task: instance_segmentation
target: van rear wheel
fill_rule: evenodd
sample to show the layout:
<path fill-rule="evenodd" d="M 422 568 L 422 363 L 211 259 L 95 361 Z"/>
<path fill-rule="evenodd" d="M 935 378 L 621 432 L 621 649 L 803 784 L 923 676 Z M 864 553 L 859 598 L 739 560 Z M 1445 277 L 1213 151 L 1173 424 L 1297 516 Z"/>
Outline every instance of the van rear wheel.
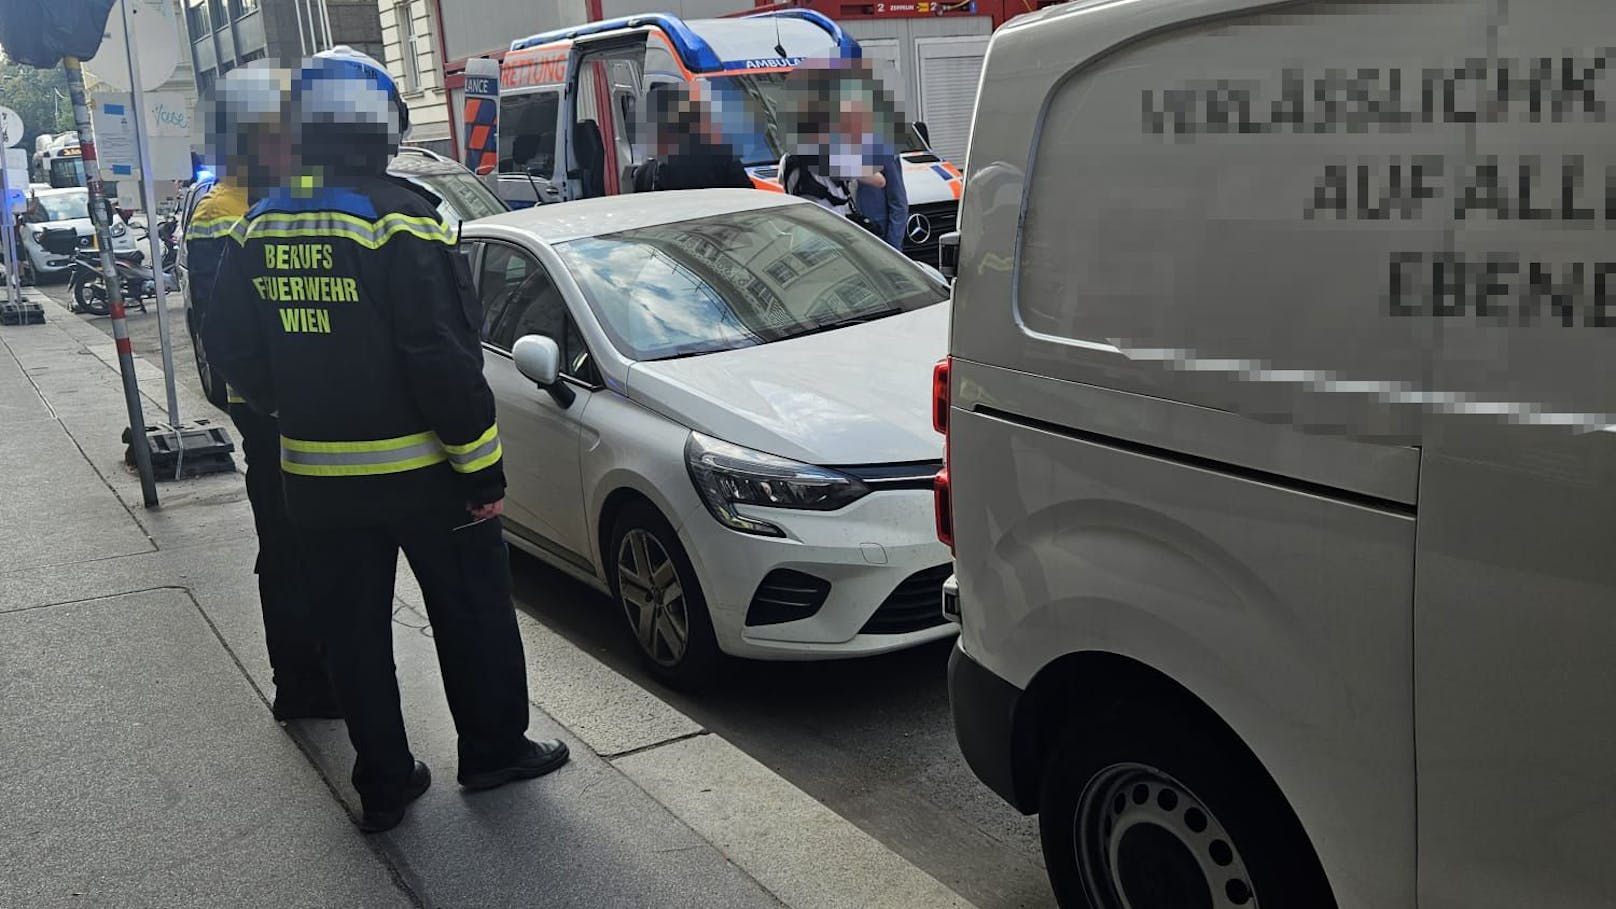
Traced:
<path fill-rule="evenodd" d="M 1232 745 L 1216 730 L 1156 706 L 1135 711 L 1140 721 L 1071 730 L 1046 763 L 1040 802 L 1040 827 L 1048 873 L 1061 906 L 1071 909 L 1267 909 L 1301 906 L 1330 909 L 1336 905 L 1319 863 L 1301 826 L 1273 783 L 1238 745 Z"/>

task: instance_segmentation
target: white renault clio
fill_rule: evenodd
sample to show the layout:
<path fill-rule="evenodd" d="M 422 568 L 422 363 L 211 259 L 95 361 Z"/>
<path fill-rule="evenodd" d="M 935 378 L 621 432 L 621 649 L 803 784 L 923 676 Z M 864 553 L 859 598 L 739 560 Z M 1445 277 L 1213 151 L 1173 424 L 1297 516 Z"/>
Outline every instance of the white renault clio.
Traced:
<path fill-rule="evenodd" d="M 619 196 L 531 208 L 466 223 L 460 239 L 480 300 L 487 375 L 497 398 L 508 482 L 506 525 L 513 544 L 613 595 L 653 672 L 672 685 L 693 685 L 709 678 L 723 654 L 764 659 L 818 659 L 884 653 L 953 634 L 936 607 L 951 557 L 935 536 L 931 489 L 943 455 L 927 399 L 935 363 L 947 348 L 947 289 L 940 278 L 846 221 L 786 195 L 748 190 L 704 190 Z"/>

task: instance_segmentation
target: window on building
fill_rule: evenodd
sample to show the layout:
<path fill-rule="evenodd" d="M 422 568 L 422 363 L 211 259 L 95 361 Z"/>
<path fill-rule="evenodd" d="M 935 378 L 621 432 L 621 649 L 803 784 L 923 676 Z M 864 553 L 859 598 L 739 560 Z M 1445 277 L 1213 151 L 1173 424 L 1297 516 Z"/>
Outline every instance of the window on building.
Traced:
<path fill-rule="evenodd" d="M 205 39 L 212 33 L 212 27 L 209 15 L 207 0 L 193 0 L 186 7 L 187 22 L 192 39 L 199 41 Z"/>
<path fill-rule="evenodd" d="M 210 20 L 214 28 L 224 28 L 229 20 L 227 18 L 223 0 L 208 0 L 208 4 Z"/>
<path fill-rule="evenodd" d="M 236 17 L 244 16 L 257 11 L 260 6 L 260 0 L 232 0 L 232 3 L 240 7 Z"/>
<path fill-rule="evenodd" d="M 421 77 L 419 59 L 419 50 L 414 26 L 412 4 L 404 1 L 395 7 L 396 14 L 405 91 L 412 92 L 419 91 L 421 86 Z"/>

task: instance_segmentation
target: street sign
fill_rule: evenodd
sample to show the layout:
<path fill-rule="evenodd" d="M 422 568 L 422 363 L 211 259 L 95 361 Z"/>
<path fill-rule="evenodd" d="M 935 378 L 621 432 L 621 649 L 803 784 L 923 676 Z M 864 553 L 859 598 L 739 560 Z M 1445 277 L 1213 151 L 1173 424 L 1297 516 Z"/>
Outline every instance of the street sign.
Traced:
<path fill-rule="evenodd" d="M 500 70 L 498 61 L 486 58 L 472 58 L 465 63 L 464 102 L 463 120 L 465 128 L 465 165 L 475 173 L 481 175 L 492 173 L 497 163 L 498 149 L 498 97 L 500 86 Z"/>
<path fill-rule="evenodd" d="M 182 180 L 191 176 L 191 151 L 194 114 L 182 94 L 171 92 L 147 92 L 143 94 L 145 122 L 152 131 L 148 139 L 153 179 L 163 181 Z M 100 93 L 91 110 L 97 151 L 106 178 L 112 180 L 141 177 L 134 112 L 130 94 Z"/>
<path fill-rule="evenodd" d="M 25 125 L 21 117 L 13 110 L 7 107 L 0 106 L 0 148 L 8 148 L 17 144 L 23 137 Z"/>
<path fill-rule="evenodd" d="M 97 155 L 105 175 L 113 181 L 136 175 L 138 164 L 132 109 L 128 95 L 98 95 L 91 112 L 94 137 Z"/>
<path fill-rule="evenodd" d="M 171 4 L 162 0 L 118 0 L 129 6 L 132 46 L 139 49 L 140 79 L 142 86 L 155 89 L 172 77 L 180 62 L 183 47 Z M 126 48 L 123 18 L 116 6 L 108 18 L 104 40 L 94 58 L 86 62 L 87 68 L 100 79 L 124 91 L 131 90 L 128 54 Z"/>
<path fill-rule="evenodd" d="M 28 185 L 28 155 L 24 149 L 16 148 L 5 148 L 4 156 L 5 182 L 11 210 L 20 211 L 26 209 L 26 189 Z"/>

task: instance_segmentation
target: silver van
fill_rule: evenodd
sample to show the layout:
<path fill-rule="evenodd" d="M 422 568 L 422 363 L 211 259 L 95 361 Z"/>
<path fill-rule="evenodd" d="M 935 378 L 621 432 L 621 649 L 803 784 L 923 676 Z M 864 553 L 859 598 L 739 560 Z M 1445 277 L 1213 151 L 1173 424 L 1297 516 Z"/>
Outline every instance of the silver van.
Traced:
<path fill-rule="evenodd" d="M 1300 0 L 1078 0 L 1017 19 L 995 34 L 982 75 L 960 221 L 950 360 L 939 366 L 935 419 L 948 434 L 948 467 L 938 483 L 939 532 L 956 547 L 956 581 L 944 605 L 963 623 L 949 678 L 959 745 L 978 776 L 1022 812 L 1039 812 L 1048 873 L 1063 906 L 1498 909 L 1616 906 L 1616 555 L 1616 208 L 1616 4 L 1606 0 Z"/>

